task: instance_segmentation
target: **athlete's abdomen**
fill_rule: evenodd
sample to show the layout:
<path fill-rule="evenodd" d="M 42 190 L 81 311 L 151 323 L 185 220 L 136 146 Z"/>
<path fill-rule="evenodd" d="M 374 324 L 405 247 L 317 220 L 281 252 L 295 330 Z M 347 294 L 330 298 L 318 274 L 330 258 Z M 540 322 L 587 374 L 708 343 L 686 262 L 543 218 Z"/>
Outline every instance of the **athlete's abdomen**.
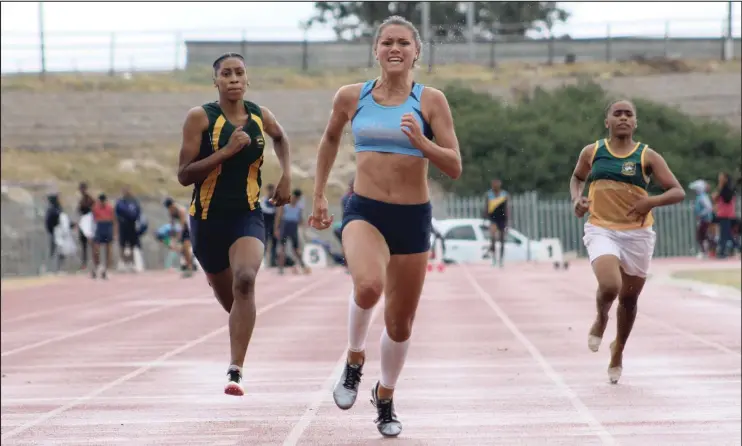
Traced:
<path fill-rule="evenodd" d="M 429 201 L 429 193 L 427 180 L 428 168 L 428 161 L 424 158 L 414 157 L 400 154 L 373 152 L 357 152 L 356 157 L 357 170 L 354 189 L 360 195 L 376 200 L 388 203 L 401 204 L 421 204 Z"/>

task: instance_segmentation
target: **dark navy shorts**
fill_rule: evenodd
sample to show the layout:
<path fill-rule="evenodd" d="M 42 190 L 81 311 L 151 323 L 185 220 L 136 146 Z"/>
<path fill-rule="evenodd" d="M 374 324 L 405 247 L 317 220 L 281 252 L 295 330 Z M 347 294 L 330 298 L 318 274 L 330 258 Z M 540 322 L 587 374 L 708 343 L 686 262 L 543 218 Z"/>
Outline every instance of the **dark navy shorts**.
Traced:
<path fill-rule="evenodd" d="M 121 248 L 129 247 L 130 248 L 141 248 L 139 236 L 137 233 L 135 224 L 127 224 L 123 225 L 119 222 L 119 244 Z"/>
<path fill-rule="evenodd" d="M 104 222 L 97 222 L 95 227 L 94 240 L 95 243 L 104 244 L 111 243 L 113 240 L 114 230 L 113 221 L 106 221 Z"/>
<path fill-rule="evenodd" d="M 281 240 L 280 243 L 285 246 L 290 243 L 294 250 L 298 250 L 299 246 L 299 236 L 298 232 L 299 224 L 298 222 L 286 221 L 282 221 L 280 228 L 280 236 Z"/>
<path fill-rule="evenodd" d="M 211 216 L 204 221 L 190 216 L 190 237 L 194 253 L 205 273 L 216 274 L 230 267 L 229 260 L 229 249 L 236 240 L 243 237 L 253 237 L 258 239 L 265 245 L 265 229 L 262 211 L 258 210 L 222 216 Z"/>
<path fill-rule="evenodd" d="M 354 193 L 347 202 L 343 219 L 342 228 L 352 221 L 357 220 L 363 220 L 374 226 L 382 235 L 385 239 L 391 255 L 398 255 L 424 253 L 430 251 L 430 242 L 432 214 L 432 207 L 430 203 L 416 204 L 411 205 L 386 203 L 358 195 Z"/>
<path fill-rule="evenodd" d="M 498 229 L 500 231 L 504 231 L 507 226 L 507 219 L 503 217 L 490 217 L 490 223 L 495 225 Z"/>

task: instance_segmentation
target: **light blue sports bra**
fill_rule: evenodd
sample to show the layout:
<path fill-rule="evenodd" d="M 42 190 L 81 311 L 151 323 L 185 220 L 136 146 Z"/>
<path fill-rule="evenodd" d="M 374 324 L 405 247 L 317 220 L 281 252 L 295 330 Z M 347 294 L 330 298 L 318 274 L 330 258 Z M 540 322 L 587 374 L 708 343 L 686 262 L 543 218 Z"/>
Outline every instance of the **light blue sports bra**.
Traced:
<path fill-rule="evenodd" d="M 401 131 L 401 120 L 403 115 L 407 113 L 413 113 L 423 130 L 423 134 L 429 139 L 433 140 L 433 134 L 429 124 L 423 118 L 420 99 L 425 85 L 413 83 L 410 95 L 404 103 L 398 106 L 384 106 L 377 103 L 373 98 L 372 91 L 377 81 L 371 80 L 363 84 L 356 112 L 351 121 L 351 125 L 355 143 L 355 152 L 371 151 L 376 152 L 393 153 L 420 157 L 424 157 L 421 151 L 414 147 L 407 136 Z"/>

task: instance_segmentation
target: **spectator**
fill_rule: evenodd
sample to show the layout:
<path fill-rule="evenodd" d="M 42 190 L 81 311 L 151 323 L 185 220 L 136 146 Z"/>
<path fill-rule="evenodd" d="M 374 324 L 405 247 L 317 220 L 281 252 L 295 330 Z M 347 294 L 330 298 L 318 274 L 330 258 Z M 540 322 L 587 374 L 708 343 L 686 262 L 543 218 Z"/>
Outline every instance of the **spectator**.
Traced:
<path fill-rule="evenodd" d="M 129 187 L 127 186 L 122 189 L 122 197 L 117 201 L 115 209 L 116 219 L 118 223 L 118 231 L 120 251 L 120 255 L 125 265 L 131 269 L 134 265 L 134 249 L 140 248 L 140 239 L 137 229 L 138 222 L 141 216 L 141 208 L 138 202 L 131 192 Z"/>
<path fill-rule="evenodd" d="M 88 244 L 89 239 L 93 236 L 93 230 L 92 207 L 95 201 L 91 195 L 89 194 L 87 185 L 84 181 L 79 184 L 80 199 L 78 205 L 78 212 L 79 216 L 78 225 L 78 237 L 81 248 L 81 270 L 85 270 L 87 266 Z"/>
<path fill-rule="evenodd" d="M 170 217 L 172 227 L 177 227 L 179 231 L 173 235 L 175 239 L 170 242 L 174 246 L 179 246 L 181 254 L 185 261 L 185 267 L 182 272 L 183 278 L 192 277 L 194 269 L 194 258 L 191 240 L 190 223 L 187 210 L 182 206 L 176 203 L 172 198 L 169 197 L 164 200 L 164 205 Z"/>
<path fill-rule="evenodd" d="M 264 253 L 270 249 L 269 264 L 270 267 L 277 267 L 277 251 L 278 241 L 274 233 L 276 209 L 274 205 L 269 202 L 275 191 L 275 186 L 269 183 L 266 187 L 266 194 L 261 201 L 261 207 L 263 214 L 266 236 L 266 241 Z M 270 248 L 268 248 L 269 243 L 270 244 Z"/>
<path fill-rule="evenodd" d="M 309 274 L 310 270 L 305 264 L 302 257 L 302 244 L 300 238 L 300 232 L 303 232 L 304 222 L 304 204 L 301 190 L 295 189 L 292 194 L 291 199 L 289 203 L 277 209 L 275 220 L 274 232 L 279 241 L 278 258 L 278 262 L 279 274 L 283 274 L 286 258 L 287 245 L 291 244 L 290 248 L 293 254 L 294 259 L 302 269 L 305 274 Z M 293 266 L 295 273 L 299 271 L 296 265 Z"/>
<path fill-rule="evenodd" d="M 708 185 L 704 180 L 693 181 L 690 187 L 696 194 L 694 205 L 694 214 L 696 221 L 696 240 L 700 250 L 698 254 L 699 257 L 704 257 L 708 254 L 709 244 L 709 228 L 714 218 L 713 205 L 708 193 Z"/>
<path fill-rule="evenodd" d="M 104 246 L 106 251 L 106 263 L 101 272 L 101 278 L 107 279 L 107 270 L 110 269 L 113 263 L 111 242 L 112 243 L 116 232 L 117 226 L 113 207 L 107 199 L 106 195 L 101 193 L 97 202 L 93 205 L 92 212 L 95 224 L 95 231 L 93 249 L 93 268 L 91 271 L 91 277 L 96 278 L 100 264 L 100 252 L 101 246 Z"/>
<path fill-rule="evenodd" d="M 60 206 L 59 221 L 53 232 L 54 243 L 56 247 L 56 251 L 58 260 L 57 272 L 61 272 L 63 262 L 65 258 L 74 256 L 77 248 L 75 241 L 74 233 L 77 228 L 75 224 L 71 221 L 69 217 Z"/>
<path fill-rule="evenodd" d="M 60 223 L 60 216 L 63 212 L 57 194 L 51 194 L 47 196 L 48 204 L 45 217 L 45 227 L 48 235 L 49 245 L 49 258 L 55 271 L 58 271 L 64 258 L 58 253 L 54 235 L 55 234 L 55 230 Z"/>
<path fill-rule="evenodd" d="M 167 248 L 167 252 L 164 265 L 165 269 L 169 269 L 178 263 L 178 262 L 181 257 L 182 252 L 179 246 L 173 239 L 180 233 L 180 229 L 177 223 L 166 223 L 159 227 L 155 233 L 155 238 Z"/>
<path fill-rule="evenodd" d="M 716 206 L 716 216 L 718 220 L 719 228 L 719 237 L 717 258 L 721 259 L 726 258 L 728 245 L 732 244 L 732 254 L 735 248 L 739 248 L 732 234 L 732 227 L 736 218 L 735 204 L 736 198 L 735 183 L 726 172 L 719 172 L 717 188 L 713 195 L 713 199 Z"/>

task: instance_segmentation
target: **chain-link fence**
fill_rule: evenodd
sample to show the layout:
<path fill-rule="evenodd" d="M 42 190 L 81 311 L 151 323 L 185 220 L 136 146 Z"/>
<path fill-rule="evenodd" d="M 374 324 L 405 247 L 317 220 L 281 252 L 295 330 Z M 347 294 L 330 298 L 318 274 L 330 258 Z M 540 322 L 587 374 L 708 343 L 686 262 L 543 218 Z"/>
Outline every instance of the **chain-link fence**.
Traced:
<path fill-rule="evenodd" d="M 587 252 L 582 241 L 585 219 L 579 219 L 574 216 L 572 202 L 568 199 L 552 199 L 539 197 L 539 193 L 531 192 L 511 197 L 511 223 L 513 227 L 528 237 L 535 240 L 542 238 L 559 238 L 565 251 L 572 251 L 581 256 L 586 256 Z M 696 221 L 693 209 L 693 199 L 689 198 L 682 202 L 671 206 L 658 208 L 652 211 L 655 219 L 654 228 L 657 232 L 656 257 L 692 256 L 698 253 L 696 238 Z M 461 197 L 451 196 L 440 201 L 437 211 L 440 218 L 480 218 L 484 204 L 483 197 Z M 742 199 L 738 196 L 736 200 L 736 209 L 740 209 Z"/>
<path fill-rule="evenodd" d="M 47 196 L 54 189 L 54 185 L 22 183 L 11 184 L 5 183 L 2 187 L 2 231 L 0 267 L 1 278 L 20 277 L 62 273 L 68 274 L 82 272 L 83 246 L 79 241 L 77 228 L 72 229 L 76 245 L 76 253 L 63 258 L 52 254 L 52 237 L 47 231 L 45 225 L 45 215 L 49 204 Z M 148 270 L 156 270 L 164 268 L 168 249 L 156 239 L 155 235 L 158 228 L 169 221 L 166 211 L 157 201 L 141 201 L 142 211 L 148 222 L 147 232 L 141 237 L 141 251 L 144 267 Z M 306 233 L 306 241 L 317 239 L 330 243 L 334 250 L 340 250 L 339 242 L 330 230 L 320 232 L 309 229 Z M 76 197 L 61 197 L 63 209 L 70 219 L 71 223 L 76 223 L 80 220 L 76 212 Z M 117 269 L 121 253 L 117 239 L 112 243 L 113 267 Z M 92 269 L 92 240 L 88 240 L 87 267 Z M 338 220 L 342 214 L 339 204 L 330 205 L 330 211 Z M 307 212 L 311 212 L 311 201 L 306 201 Z M 105 263 L 105 255 L 102 253 L 101 263 Z M 184 207 L 188 208 L 189 203 L 181 203 Z"/>

